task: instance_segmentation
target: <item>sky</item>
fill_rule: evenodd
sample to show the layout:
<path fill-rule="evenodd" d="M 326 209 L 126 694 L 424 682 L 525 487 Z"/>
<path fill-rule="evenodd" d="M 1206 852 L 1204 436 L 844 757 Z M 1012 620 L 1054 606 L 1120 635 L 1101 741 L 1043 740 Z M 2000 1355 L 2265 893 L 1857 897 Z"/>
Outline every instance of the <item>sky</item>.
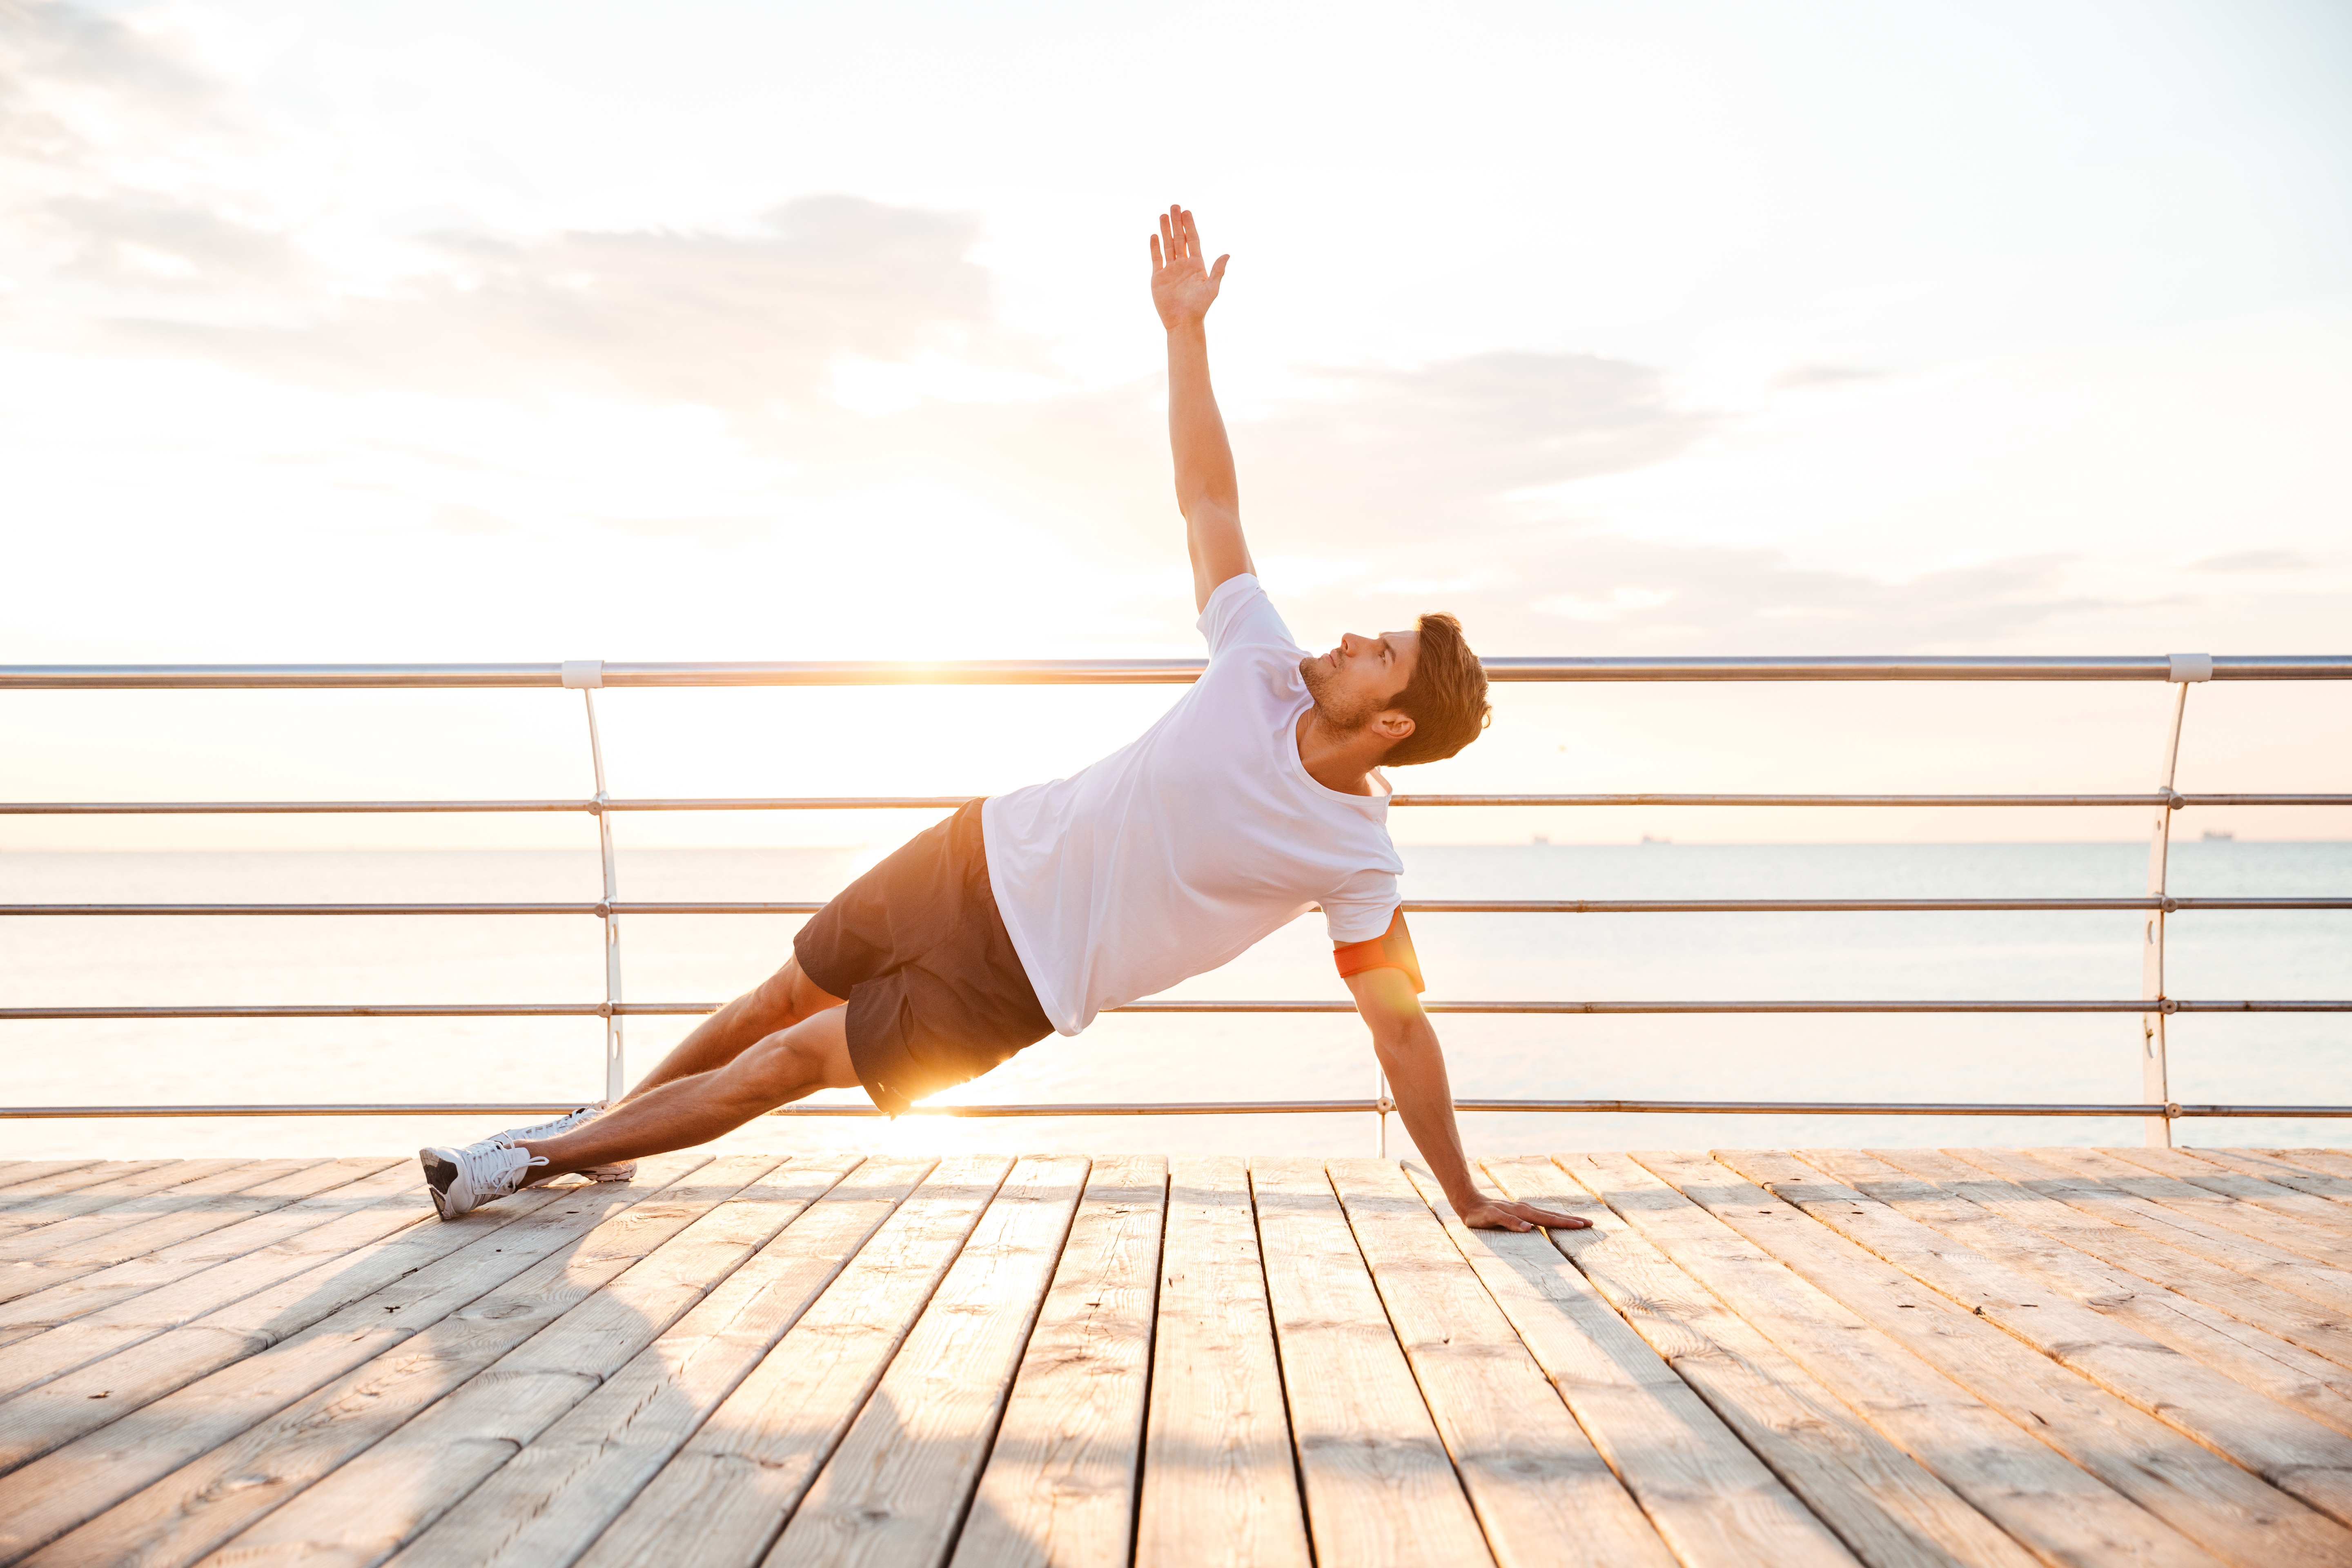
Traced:
<path fill-rule="evenodd" d="M 1874 5 L 1060 5 L 0 3 L 0 663 L 1181 656 L 1199 652 L 1165 454 L 1160 335 L 1144 287 L 1152 214 L 1182 200 L 1232 267 L 1209 327 L 1255 559 L 1307 647 L 1451 608 L 1489 655 L 2352 652 L 2352 12 L 2337 3 Z M 2152 787 L 2168 692 L 2115 688 L 1507 688 L 1494 732 L 1457 761 L 1398 774 L 1406 790 L 2130 790 Z M 521 694 L 5 694 L 0 793 L 18 800 L 586 794 L 578 699 Z M 1170 692 L 605 693 L 615 794 L 992 791 L 1070 770 L 1120 742 L 1173 694 Z M 1400 839 L 2135 837 L 2140 814 L 1666 814 L 1400 813 Z M 2182 752 L 2182 788 L 2352 791 L 2352 689 L 2200 688 Z M 494 819 L 0 823 L 0 847 L 572 842 L 579 825 Z M 853 841 L 906 823 L 689 817 L 630 825 L 640 842 Z M 2251 837 L 2352 836 L 2352 814 L 2237 813 L 2202 821 Z"/>

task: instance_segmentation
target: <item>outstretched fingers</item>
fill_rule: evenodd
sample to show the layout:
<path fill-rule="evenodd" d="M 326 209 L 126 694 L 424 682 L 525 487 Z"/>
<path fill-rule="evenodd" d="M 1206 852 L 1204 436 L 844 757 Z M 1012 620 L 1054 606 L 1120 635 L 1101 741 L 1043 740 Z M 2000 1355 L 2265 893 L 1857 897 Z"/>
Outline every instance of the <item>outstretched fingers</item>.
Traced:
<path fill-rule="evenodd" d="M 1193 215 L 1177 203 L 1157 216 L 1157 232 L 1148 241 L 1152 265 L 1150 289 L 1164 324 L 1173 327 L 1179 320 L 1197 321 L 1216 298 L 1229 258 L 1221 255 L 1211 267 L 1202 244 Z"/>

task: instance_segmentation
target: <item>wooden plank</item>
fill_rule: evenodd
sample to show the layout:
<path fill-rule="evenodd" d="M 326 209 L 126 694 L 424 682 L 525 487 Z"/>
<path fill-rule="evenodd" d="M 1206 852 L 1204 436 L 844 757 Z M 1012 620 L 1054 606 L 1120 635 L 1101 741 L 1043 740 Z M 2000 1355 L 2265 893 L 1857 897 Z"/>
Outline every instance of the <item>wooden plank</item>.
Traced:
<path fill-rule="evenodd" d="M 1717 1160 L 1832 1230 L 2207 1447 L 2231 1459 L 2339 1522 L 2352 1518 L 2352 1439 L 2243 1385 L 2162 1340 L 2140 1332 L 2120 1317 L 2100 1312 L 1780 1152 L 1726 1152 Z M 1658 1173 L 1677 1183 L 1693 1172 L 1679 1163 Z M 2341 1531 L 2340 1552 L 2352 1562 L 2352 1531 Z"/>
<path fill-rule="evenodd" d="M 594 1541 L 788 1331 L 933 1168 L 929 1158 L 877 1158 L 858 1166 L 689 1311 L 404 1548 L 394 1560 L 404 1568 L 528 1568 L 572 1561 Z M 228 1554 L 242 1563 L 252 1532 Z"/>
<path fill-rule="evenodd" d="M 682 1561 L 702 1568 L 746 1568 L 761 1559 L 863 1405 L 1013 1166 L 1000 1155 L 969 1155 L 946 1159 L 861 1249 L 852 1262 L 580 1559 L 581 1568 L 673 1568 Z"/>
<path fill-rule="evenodd" d="M 1154 1331 L 1154 1307 L 1168 1182 L 1167 1162 L 1157 1156 L 1127 1156 L 1096 1161 L 1015 1378 L 952 1560 L 961 1568 L 1128 1568 L 1138 1502 L 1136 1492 Z"/>
<path fill-rule="evenodd" d="M 782 1164 L 773 1154 L 717 1158 L 661 1197 L 610 1218 L 570 1254 L 547 1260 L 400 1348 L 329 1385 L 59 1543 L 70 1547 L 89 1536 L 101 1556 L 117 1542 L 135 1542 L 142 1564 L 186 1563 L 216 1548 L 239 1564 L 375 1564 L 399 1549 L 694 1307 L 857 1163 L 856 1154 Z"/>
<path fill-rule="evenodd" d="M 185 1321 L 172 1307 L 175 1298 L 213 1294 L 202 1289 L 152 1293 L 52 1331 L 14 1349 L 5 1364 L 13 1375 L 21 1363 L 43 1363 L 26 1375 L 28 1386 L 0 1401 L 0 1474 L 180 1387 L 312 1330 L 321 1321 L 550 1205 L 571 1201 L 567 1188 L 536 1189 L 450 1225 L 433 1222 L 419 1183 L 415 1190 L 386 1194 L 373 1205 L 320 1230 L 366 1226 L 379 1239 L 333 1253 L 305 1249 L 289 1256 L 240 1260 L 198 1278 L 197 1285 L 211 1285 L 215 1274 L 231 1275 L 226 1301 Z M 248 1290 L 240 1276 L 249 1262 L 268 1263 L 277 1281 L 266 1289 Z"/>
<path fill-rule="evenodd" d="M 257 1214 L 366 1177 L 398 1163 L 389 1155 L 349 1158 L 258 1161 L 235 1167 L 214 1177 L 137 1200 L 147 1217 L 134 1224 L 131 1213 L 118 1216 L 122 1222 L 90 1232 L 90 1247 L 76 1245 L 70 1237 L 90 1216 L 42 1228 L 16 1237 L 0 1261 L 0 1300 L 13 1300 L 26 1292 L 13 1282 L 31 1262 L 53 1268 L 66 1268 L 92 1257 L 103 1266 L 150 1252 Z"/>
<path fill-rule="evenodd" d="M 0 1246 L 26 1242 L 43 1229 L 65 1222 L 103 1213 L 145 1196 L 233 1169 L 242 1163 L 227 1159 L 108 1163 L 114 1168 L 99 1179 L 65 1192 L 25 1198 L 0 1210 Z M 146 1211 L 125 1208 L 117 1219 L 145 1217 Z"/>
<path fill-rule="evenodd" d="M 2338 1150 L 2303 1148 L 2299 1149 L 2273 1149 L 2261 1152 L 2272 1157 L 2294 1163 L 2316 1173 L 2352 1178 L 2352 1153 Z"/>
<path fill-rule="evenodd" d="M 779 1568 L 822 1564 L 831 1568 L 928 1568 L 945 1562 L 984 1464 L 1013 1380 L 1058 1261 L 1089 1171 L 1085 1157 L 1024 1157 L 1006 1181 L 872 1394 L 764 1561 Z"/>
<path fill-rule="evenodd" d="M 1547 1161 L 1528 1158 L 1487 1162 L 1487 1173 L 1506 1194 L 1589 1218 L 1591 1230 L 1522 1233 L 1471 1230 L 1451 1214 L 1436 1184 L 1417 1167 L 1408 1170 L 1454 1243 L 1582 1427 L 1681 1563 L 1695 1568 L 1724 1568 L 1758 1563 L 1850 1562 L 1851 1558 L 1807 1508 L 1636 1331 L 1580 1268 L 1621 1286 L 1626 1268 L 1640 1271 L 1643 1253 L 1664 1268 L 1646 1243 Z M 1832 1421 L 1816 1428 L 1829 1435 L 1814 1451 L 1831 1460 L 1843 1447 Z M 1671 1328 L 1663 1331 L 1681 1349 L 1698 1338 Z M 1769 1445 L 1780 1433 L 1759 1423 L 1758 1440 Z M 1628 1300 L 1633 1313 L 1651 1309 L 1648 1300 Z"/>
<path fill-rule="evenodd" d="M 1383 1160 L 1339 1160 L 1326 1166 L 1391 1324 L 1498 1564 L 1506 1568 L 1540 1564 L 1638 1565 L 1672 1568 L 1675 1560 L 1593 1446 L 1412 1183 L 1395 1163 Z"/>
<path fill-rule="evenodd" d="M 1706 1334 L 1696 1353 L 1672 1357 L 1685 1377 L 1719 1379 L 1727 1356 L 1711 1346 L 1726 1342 L 1762 1373 L 1803 1394 L 1816 1384 L 1827 1392 L 1804 1400 L 1834 1412 L 1827 1429 L 1838 1432 L 1856 1416 L 2034 1555 L 2051 1563 L 2211 1563 L 2210 1554 L 2020 1429 L 2013 1420 L 1815 1283 L 1753 1245 L 1647 1170 L 1622 1156 L 1561 1154 L 1553 1162 L 1587 1186 L 1663 1257 L 1652 1272 L 1629 1277 L 1620 1289 L 1639 1292 Z M 1901 1502 L 1904 1474 L 1880 1464 L 1881 1482 L 1870 1471 L 1838 1490 Z M 1720 1412 L 1758 1396 L 1726 1380 L 1711 1399 Z M 1992 1561 L 1988 1549 L 1955 1540 L 1945 1550 L 1948 1562 Z M 1783 1420 L 1781 1447 L 1804 1452 L 1808 1435 L 1801 1426 Z M 1914 1525 L 1915 1550 L 1926 1550 L 1938 1540 Z M 1869 1512 L 1849 1502 L 1841 1516 L 1868 1521 Z M 1741 1329 L 1769 1341 L 1761 1352 L 1741 1335 Z M 1967 1521 L 1943 1522 L 1946 1541 Z M 1924 1510 L 1885 1509 L 1891 1519 Z"/>
<path fill-rule="evenodd" d="M 27 1179 L 0 1193 L 0 1235 L 5 1235 L 55 1198 L 126 1175 L 172 1163 L 159 1160 L 122 1161 L 124 1160 L 65 1163 L 58 1172 Z"/>
<path fill-rule="evenodd" d="M 15 1343 L 0 1361 L 1 1399 L 200 1318 L 432 1217 L 420 1171 L 404 1162 L 380 1174 L 256 1220 L 0 1306 L 0 1331 L 32 1342 Z M 6 1407 L 0 1405 L 0 1431 L 7 1427 Z M 454 1247 L 460 1237 L 441 1237 Z"/>
<path fill-rule="evenodd" d="M 207 1211 L 249 1188 L 292 1174 L 324 1162 L 307 1160 L 272 1160 L 223 1163 L 210 1172 L 159 1190 L 149 1191 L 99 1210 L 0 1239 L 0 1266 L 48 1258 L 68 1262 L 84 1256 L 100 1257 L 109 1262 L 137 1254 L 113 1251 L 122 1237 L 137 1237 L 159 1221 Z"/>
<path fill-rule="evenodd" d="M 38 1161 L 24 1160 L 5 1162 L 0 1168 L 0 1196 L 13 1196 L 17 1193 L 36 1190 L 26 1184 L 46 1181 L 58 1176 L 82 1170 L 99 1163 L 95 1158 Z"/>
<path fill-rule="evenodd" d="M 230 1226 L 407 1163 L 381 1156 L 342 1160 L 282 1163 L 285 1168 L 273 1173 L 259 1164 L 246 1168 L 256 1177 L 249 1184 L 189 1199 L 138 1223 L 114 1226 L 89 1239 L 46 1248 L 37 1257 L 0 1264 L 0 1303 L 6 1303 Z M 35 1234 L 43 1237 L 69 1228 L 62 1224 Z"/>
<path fill-rule="evenodd" d="M 2110 1220 L 2095 1211 L 2106 1198 L 2132 1201 L 2068 1177 L 2062 1172 L 1999 1151 L 1979 1150 L 1975 1160 L 1960 1160 L 1957 1152 L 1877 1150 L 1870 1152 L 1900 1169 L 1937 1178 L 1945 1171 L 1937 1160 L 1972 1171 L 1980 1180 L 1967 1189 L 1970 1201 L 2066 1246 L 2343 1365 L 2352 1368 L 2352 1326 L 2323 1306 L 2174 1246 L 2156 1234 Z"/>
<path fill-rule="evenodd" d="M 1686 1196 L 2058 1451 L 2215 1555 L 2253 1568 L 2341 1563 L 2352 1558 L 2352 1536 L 2338 1525 L 1937 1294 L 1713 1161 L 1647 1152 L 1635 1157 Z M 1630 1167 L 1633 1157 L 1589 1156 Z"/>
<path fill-rule="evenodd" d="M 2021 1150 L 1953 1148 L 1943 1152 L 2024 1185 L 2032 1185 L 2065 1203 L 2238 1273 L 2315 1302 L 2333 1315 L 2352 1315 L 2352 1280 L 2327 1265 L 2126 1191 L 2112 1184 Z"/>
<path fill-rule="evenodd" d="M 2352 1436 L 2352 1370 L 2015 1223 L 1971 1198 L 1979 1187 L 2001 1187 L 1980 1172 L 1932 1152 L 1906 1151 L 1902 1169 L 1881 1157 L 1853 1150 L 1801 1150 L 1797 1157 L 1896 1212 L 1954 1238 L 2052 1289 L 2063 1290 L 2093 1310 L 2126 1321 L 2139 1331 L 2347 1436 Z M 1717 1157 L 1754 1177 L 1758 1173 L 1727 1152 Z"/>
<path fill-rule="evenodd" d="M 1252 1160 L 1251 1173 L 1276 1341 L 1317 1560 L 1363 1568 L 1391 1564 L 1492 1564 L 1491 1555 L 1322 1166 L 1309 1160 Z"/>
<path fill-rule="evenodd" d="M 1159 1296 L 1136 1556 L 1137 1568 L 1306 1568 L 1311 1562 L 1245 1162 L 1234 1157 L 1191 1157 L 1172 1161 Z"/>
<path fill-rule="evenodd" d="M 0 1403 L 0 1472 L 15 1468 L 75 1438 L 122 1418 L 130 1412 L 261 1352 L 286 1353 L 284 1347 L 321 1331 L 320 1324 L 372 1295 L 379 1300 L 421 1268 L 477 1247 L 494 1256 L 505 1249 L 487 1238 L 507 1225 L 526 1223 L 549 1205 L 573 1210 L 571 1190 L 531 1192 L 449 1226 L 410 1224 L 382 1242 L 310 1267 L 272 1288 L 161 1332 L 139 1331 L 128 1348 L 89 1360 Z M 85 1330 L 108 1327 L 93 1321 L 68 1325 L 19 1350 L 11 1359 L 49 1351 L 51 1340 L 90 1341 Z"/>
<path fill-rule="evenodd" d="M 2095 1150 L 2051 1148 L 2026 1152 L 2052 1164 L 2157 1205 L 2186 1218 L 2189 1227 L 2223 1244 L 2236 1246 L 2244 1239 L 2326 1265 L 2348 1308 L 2352 1308 L 2352 1279 L 2344 1277 L 2352 1267 L 2352 1245 L 2328 1230 L 2207 1187 L 2163 1175 Z"/>
<path fill-rule="evenodd" d="M 2196 1148 L 2184 1151 L 2200 1160 L 2231 1170 L 2260 1177 L 2303 1194 L 2336 1201 L 2344 1217 L 2337 1224 L 2352 1223 L 2352 1179 L 2315 1172 L 2269 1155 L 2248 1150 Z"/>
<path fill-rule="evenodd" d="M 2314 1196 L 2259 1175 L 2230 1168 L 2212 1158 L 2176 1149 L 2101 1149 L 2088 1152 L 2099 1157 L 2173 1180 L 2226 1200 L 2214 1215 L 2228 1214 L 2230 1202 L 2251 1205 L 2257 1209 L 2299 1222 L 2319 1232 L 2332 1245 L 2351 1252 L 2352 1208 L 2322 1196 Z"/>
<path fill-rule="evenodd" d="M 18 1555 L 67 1532 L 461 1309 L 549 1256 L 560 1254 L 610 1215 L 656 1195 L 670 1181 L 708 1162 L 703 1156 L 670 1155 L 642 1162 L 639 1185 L 577 1185 L 526 1194 L 448 1225 L 460 1232 L 457 1249 L 319 1320 L 281 1343 L 215 1330 L 197 1347 L 228 1363 L 192 1381 L 171 1343 L 187 1333 L 167 1335 L 29 1392 L 0 1406 L 0 1422 L 21 1409 L 39 1421 L 24 1424 L 45 1441 L 77 1427 L 83 1434 L 0 1479 L 0 1556 Z M 117 1378 L 132 1384 L 126 1392 L 142 1403 L 109 1419 Z M 173 1392 L 153 1399 L 141 1382 L 158 1361 Z M 519 1215 L 508 1223 L 471 1226 L 500 1207 Z M 87 1391 L 92 1383 L 110 1398 L 99 1404 Z"/>
<path fill-rule="evenodd" d="M 298 1197 L 218 1229 L 205 1230 L 88 1273 L 64 1274 L 41 1289 L 0 1303 L 0 1343 L 13 1342 L 26 1331 L 46 1330 L 263 1248 L 401 1190 L 425 1191 L 421 1173 L 412 1159 L 329 1163 L 328 1167 L 374 1165 L 376 1170 L 326 1184 L 309 1196 Z"/>

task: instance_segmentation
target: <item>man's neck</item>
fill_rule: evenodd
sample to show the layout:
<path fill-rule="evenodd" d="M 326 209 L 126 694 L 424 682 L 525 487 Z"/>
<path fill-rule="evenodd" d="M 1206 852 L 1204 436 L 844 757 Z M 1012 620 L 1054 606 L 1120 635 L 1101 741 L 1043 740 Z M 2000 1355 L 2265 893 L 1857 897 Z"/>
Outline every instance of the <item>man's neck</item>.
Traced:
<path fill-rule="evenodd" d="M 1373 794 L 1367 776 L 1389 749 L 1388 742 L 1367 728 L 1342 731 L 1324 722 L 1317 710 L 1311 707 L 1298 719 L 1295 732 L 1298 756 L 1309 777 L 1336 793 L 1368 796 Z"/>

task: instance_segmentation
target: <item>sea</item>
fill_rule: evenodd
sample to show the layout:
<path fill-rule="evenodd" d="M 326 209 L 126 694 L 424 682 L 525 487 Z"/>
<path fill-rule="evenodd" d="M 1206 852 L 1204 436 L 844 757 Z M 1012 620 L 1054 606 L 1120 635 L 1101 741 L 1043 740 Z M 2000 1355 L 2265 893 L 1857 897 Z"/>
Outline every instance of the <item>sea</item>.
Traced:
<path fill-rule="evenodd" d="M 2141 916 L 2136 912 L 1420 915 L 1412 923 L 1433 1000 L 2126 998 L 2139 994 Z M 2140 1022 L 2137 1016 L 1440 1016 L 1454 1086 L 1464 1098 L 2138 1102 Z M 602 931 L 593 917 L 0 917 L 0 1006 L 589 1002 L 604 996 Z M 0 1022 L 7 1105 L 589 1100 L 602 1094 L 603 1024 L 594 1018 Z M 1410 899 L 2134 897 L 2146 886 L 2145 843 L 1493 845 L 1405 847 Z M 542 850 L 35 851 L 0 855 L 0 903 L 594 900 L 602 876 L 593 852 Z M 1052 1037 L 940 1101 L 1189 1101 L 1372 1096 L 1378 1074 L 1363 1026 L 1349 1016 L 1106 1016 L 1076 1038 Z M 758 1120 L 721 1142 L 734 1149 L 1356 1154 L 1412 1152 L 1398 1123 L 1368 1113 L 1163 1118 Z M 1655 1148 L 2138 1143 L 2137 1120 L 1475 1112 L 1461 1119 L 1474 1154 Z M 494 1131 L 483 1118 L 0 1120 L 0 1158 L 393 1153 Z M 2169 1026 L 2172 1096 L 2184 1102 L 2352 1104 L 2352 1013 L 2174 1016 Z M 2168 991 L 2199 999 L 2352 998 L 2352 911 L 2186 911 L 2168 922 Z M 745 990 L 784 961 L 797 916 L 632 916 L 620 923 L 626 999 L 716 1002 Z M 621 852 L 620 896 L 631 900 L 816 900 L 835 892 L 885 849 L 640 849 Z M 2352 842 L 2177 842 L 2169 878 L 2176 895 L 2340 896 L 2352 889 Z M 1344 1000 L 1318 916 L 1311 914 L 1170 996 Z M 2352 1121 L 2182 1121 L 2175 1137 L 2189 1145 L 2352 1146 Z M 646 1072 L 695 1020 L 643 1016 L 625 1023 L 628 1074 Z"/>

